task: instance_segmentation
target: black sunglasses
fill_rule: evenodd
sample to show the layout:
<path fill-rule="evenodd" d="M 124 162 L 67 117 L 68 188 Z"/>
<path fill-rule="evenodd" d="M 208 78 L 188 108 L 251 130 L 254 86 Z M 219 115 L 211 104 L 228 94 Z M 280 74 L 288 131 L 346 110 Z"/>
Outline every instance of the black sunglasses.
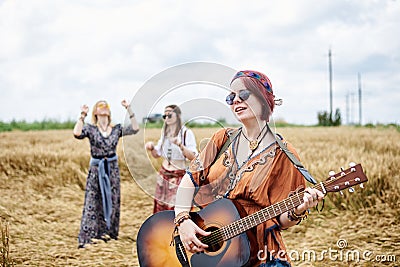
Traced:
<path fill-rule="evenodd" d="M 246 101 L 249 97 L 251 93 L 248 89 L 243 89 L 245 90 L 240 90 L 238 94 L 239 98 L 243 101 Z M 232 105 L 234 100 L 236 96 L 236 93 L 232 92 L 226 98 L 226 102 L 228 105 Z"/>
<path fill-rule="evenodd" d="M 164 119 L 173 117 L 172 116 L 172 114 L 164 114 L 162 117 Z"/>

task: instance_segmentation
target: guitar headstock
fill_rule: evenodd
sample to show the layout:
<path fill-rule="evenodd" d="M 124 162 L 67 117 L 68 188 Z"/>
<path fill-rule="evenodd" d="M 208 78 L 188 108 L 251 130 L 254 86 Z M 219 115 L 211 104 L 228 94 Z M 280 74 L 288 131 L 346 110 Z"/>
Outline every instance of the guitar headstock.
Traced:
<path fill-rule="evenodd" d="M 360 187 L 363 188 L 363 182 L 369 181 L 363 171 L 361 164 L 350 163 L 350 168 L 346 169 L 347 170 L 341 169 L 339 173 L 334 173 L 333 171 L 329 173 L 330 177 L 326 181 L 324 184 L 325 190 L 328 192 L 338 192 L 350 187 L 350 192 L 353 192 L 352 186 L 360 184 Z"/>

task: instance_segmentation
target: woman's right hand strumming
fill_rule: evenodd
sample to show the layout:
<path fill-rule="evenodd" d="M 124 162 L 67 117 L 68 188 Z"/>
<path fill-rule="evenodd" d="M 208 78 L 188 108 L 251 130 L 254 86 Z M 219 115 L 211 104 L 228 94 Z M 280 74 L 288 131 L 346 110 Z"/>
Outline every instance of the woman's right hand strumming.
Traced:
<path fill-rule="evenodd" d="M 187 250 L 193 253 L 205 251 L 203 250 L 209 246 L 203 243 L 199 240 L 198 235 L 201 236 L 207 236 L 212 233 L 211 232 L 207 232 L 198 227 L 191 219 L 185 219 L 178 227 L 178 228 L 181 240 Z"/>

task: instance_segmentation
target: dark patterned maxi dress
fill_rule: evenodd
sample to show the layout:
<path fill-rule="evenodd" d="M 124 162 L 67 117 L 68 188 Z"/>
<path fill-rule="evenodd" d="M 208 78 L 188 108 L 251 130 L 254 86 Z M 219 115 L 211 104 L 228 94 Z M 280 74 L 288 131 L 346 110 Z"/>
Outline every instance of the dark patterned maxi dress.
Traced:
<path fill-rule="evenodd" d="M 120 214 L 120 176 L 119 172 L 118 161 L 108 162 L 108 166 L 110 175 L 109 177 L 110 181 L 112 198 L 112 210 L 109 230 L 105 224 L 102 199 L 99 182 L 98 171 L 98 166 L 90 166 L 86 184 L 84 204 L 79 235 L 78 237 L 79 247 L 84 247 L 85 244 L 90 243 L 92 238 L 102 239 L 104 235 L 108 235 L 114 239 L 118 238 Z M 90 144 L 91 157 L 96 159 L 111 158 L 115 156 L 118 142 L 120 137 L 127 135 L 138 133 L 130 125 L 124 129 L 121 124 L 115 125 L 108 137 L 103 137 L 96 126 L 89 124 L 85 124 L 83 128 L 80 136 L 74 136 L 78 139 L 89 138 Z"/>

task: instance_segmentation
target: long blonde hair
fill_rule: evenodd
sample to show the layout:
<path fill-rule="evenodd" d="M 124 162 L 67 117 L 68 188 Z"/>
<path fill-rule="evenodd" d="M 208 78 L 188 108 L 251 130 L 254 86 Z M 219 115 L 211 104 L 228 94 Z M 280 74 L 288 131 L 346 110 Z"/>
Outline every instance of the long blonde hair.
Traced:
<path fill-rule="evenodd" d="M 103 100 L 98 100 L 100 101 L 97 101 L 93 107 L 92 112 L 92 116 L 91 120 L 93 125 L 97 125 L 98 119 L 96 114 L 95 116 L 95 113 L 97 110 L 98 105 L 101 103 L 105 103 L 107 106 L 109 110 L 108 121 L 109 121 L 109 125 L 111 125 L 111 112 L 109 104 L 108 105 L 107 101 Z"/>

